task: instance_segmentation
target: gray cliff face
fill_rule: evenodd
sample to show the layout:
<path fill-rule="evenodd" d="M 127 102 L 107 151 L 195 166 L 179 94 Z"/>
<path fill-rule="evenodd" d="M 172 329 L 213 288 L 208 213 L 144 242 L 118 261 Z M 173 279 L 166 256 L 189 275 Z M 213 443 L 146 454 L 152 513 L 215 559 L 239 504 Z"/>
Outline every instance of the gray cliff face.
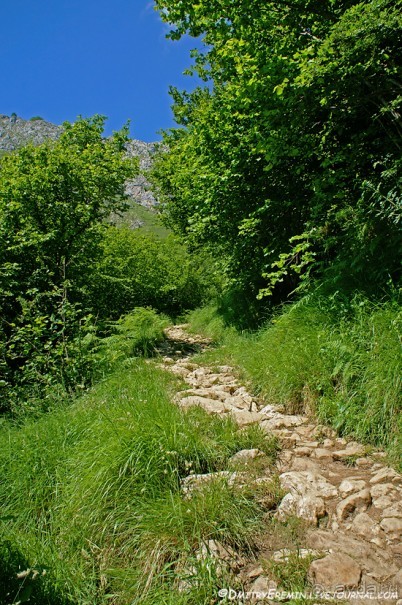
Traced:
<path fill-rule="evenodd" d="M 43 120 L 28 121 L 16 116 L 9 117 L 4 115 L 0 115 L 0 151 L 10 152 L 29 143 L 33 143 L 34 145 L 38 145 L 49 139 L 57 139 L 63 130 L 61 126 L 58 126 Z"/>
<path fill-rule="evenodd" d="M 151 192 L 149 183 L 143 173 L 150 169 L 152 165 L 152 157 L 156 150 L 156 143 L 146 143 L 132 138 L 126 146 L 128 157 L 138 157 L 141 173 L 134 179 L 126 181 L 126 193 L 133 201 L 149 208 L 157 205 L 158 203 Z"/>
<path fill-rule="evenodd" d="M 51 123 L 41 119 L 29 120 L 25 120 L 15 115 L 9 116 L 0 114 L 0 156 L 4 153 L 10 152 L 18 148 L 31 143 L 35 145 L 39 145 L 49 139 L 56 140 L 63 131 L 63 127 Z M 132 201 L 146 207 L 151 208 L 157 206 L 157 202 L 150 190 L 150 186 L 145 176 L 141 174 L 134 179 L 126 181 L 126 192 Z M 130 157 L 138 157 L 140 164 L 140 171 L 146 171 L 152 166 L 152 157 L 156 149 L 156 144 L 152 143 L 147 143 L 133 139 L 127 143 L 127 155 Z"/>

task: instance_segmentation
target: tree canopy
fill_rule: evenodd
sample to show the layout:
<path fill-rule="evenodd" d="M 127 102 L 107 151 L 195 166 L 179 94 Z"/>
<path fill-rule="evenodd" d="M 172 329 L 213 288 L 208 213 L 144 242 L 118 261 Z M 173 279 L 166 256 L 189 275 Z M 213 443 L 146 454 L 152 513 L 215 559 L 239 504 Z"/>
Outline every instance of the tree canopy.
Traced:
<path fill-rule="evenodd" d="M 126 128 L 107 139 L 102 138 L 105 118 L 96 116 L 90 119 L 80 119 L 74 124 L 64 123 L 64 131 L 58 141 L 49 141 L 38 147 L 30 145 L 2 158 L 0 168 L 0 288 L 1 292 L 0 313 L 0 370 L 3 385 L 23 380 L 41 382 L 40 375 L 49 375 L 49 367 L 54 365 L 62 379 L 65 367 L 75 361 L 69 353 L 69 343 L 76 335 L 85 317 L 85 290 L 99 250 L 103 221 L 110 212 L 125 208 L 124 183 L 138 171 L 137 161 L 125 157 Z"/>
<path fill-rule="evenodd" d="M 402 242 L 400 229 L 401 129 L 401 81 L 402 3 L 389 0 L 352 1 L 328 0 L 321 2 L 301 0 L 273 2 L 262 0 L 201 0 L 195 4 L 184 0 L 157 0 L 162 17 L 171 25 L 172 39 L 185 34 L 204 37 L 205 52 L 194 52 L 194 69 L 207 83 L 190 94 L 172 89 L 177 128 L 165 133 L 164 141 L 169 153 L 161 153 L 153 177 L 164 203 L 167 223 L 194 245 L 211 246 L 225 261 L 227 272 L 235 286 L 255 297 L 271 296 L 273 301 L 282 301 L 308 276 L 336 275 L 338 279 L 348 280 L 352 287 L 378 288 L 401 278 L 398 251 Z"/>

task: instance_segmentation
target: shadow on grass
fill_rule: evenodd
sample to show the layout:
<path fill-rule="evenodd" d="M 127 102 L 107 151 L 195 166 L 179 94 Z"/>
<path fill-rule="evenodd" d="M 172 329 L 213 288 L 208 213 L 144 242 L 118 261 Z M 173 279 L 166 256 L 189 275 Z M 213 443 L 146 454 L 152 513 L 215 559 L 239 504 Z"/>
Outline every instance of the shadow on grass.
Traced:
<path fill-rule="evenodd" d="M 7 540 L 0 543 L 0 605 L 12 605 L 18 603 L 28 603 L 31 605 L 72 605 L 71 601 L 65 598 L 56 590 L 52 587 L 44 567 L 40 566 L 33 568 L 23 554 Z"/>

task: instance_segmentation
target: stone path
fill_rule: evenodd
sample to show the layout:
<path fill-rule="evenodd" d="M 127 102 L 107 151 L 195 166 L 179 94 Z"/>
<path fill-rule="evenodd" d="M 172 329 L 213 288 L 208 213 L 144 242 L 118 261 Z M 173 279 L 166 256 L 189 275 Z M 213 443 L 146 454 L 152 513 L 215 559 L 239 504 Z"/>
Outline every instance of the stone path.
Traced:
<path fill-rule="evenodd" d="M 189 388 L 177 394 L 177 403 L 184 409 L 197 404 L 211 414 L 230 415 L 242 426 L 257 423 L 264 431 L 279 437 L 282 447 L 277 464 L 279 480 L 285 494 L 274 516 L 283 521 L 292 515 L 304 520 L 307 526 L 303 554 L 320 557 L 312 561 L 308 572 L 311 583 L 333 592 L 340 585 L 361 593 L 354 596 L 352 592 L 343 602 L 365 605 L 376 603 L 402 605 L 402 476 L 384 463 L 385 454 L 381 452 L 366 453 L 368 449 L 356 442 L 350 442 L 338 437 L 332 429 L 318 424 L 309 416 L 287 414 L 277 406 L 264 404 L 254 397 L 237 380 L 234 369 L 228 366 L 221 366 L 215 369 L 194 363 L 190 354 L 208 347 L 209 341 L 199 336 L 188 335 L 183 324 L 166 329 L 167 348 L 162 358 L 162 365 L 171 372 L 183 378 Z M 249 590 L 266 592 L 272 586 L 272 581 L 265 576 L 259 560 L 242 562 L 237 571 Z M 261 548 L 261 559 L 285 560 L 290 553 L 286 549 L 270 552 L 268 539 L 266 549 Z M 208 481 L 208 476 L 190 477 L 183 481 L 183 491 L 190 490 L 194 481 Z M 257 456 L 258 452 L 251 450 L 237 455 L 245 460 Z M 235 474 L 227 472 L 228 481 L 235 481 Z M 218 550 L 222 546 L 214 542 L 210 550 Z M 266 476 L 262 469 L 261 480 Z M 389 593 L 381 596 L 381 590 Z"/>

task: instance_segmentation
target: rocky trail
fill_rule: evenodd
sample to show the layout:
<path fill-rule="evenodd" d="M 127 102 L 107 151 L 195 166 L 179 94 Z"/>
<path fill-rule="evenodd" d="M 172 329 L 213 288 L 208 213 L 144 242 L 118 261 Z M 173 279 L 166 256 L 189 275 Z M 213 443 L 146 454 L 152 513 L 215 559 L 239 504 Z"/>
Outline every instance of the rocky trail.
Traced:
<path fill-rule="evenodd" d="M 249 393 L 246 387 L 240 384 L 234 369 L 228 366 L 210 367 L 192 361 L 191 356 L 211 345 L 207 339 L 186 333 L 185 325 L 169 327 L 166 331 L 166 342 L 160 351 L 162 366 L 183 379 L 189 388 L 177 393 L 176 400 L 180 407 L 200 406 L 210 414 L 231 415 L 241 427 L 257 423 L 264 431 L 277 437 L 282 445 L 275 468 L 261 466 L 255 484 L 271 480 L 273 473 L 278 477 L 282 491 L 280 504 L 269 514 L 281 521 L 298 517 L 305 528 L 301 544 L 275 549 L 269 527 L 260 537 L 258 554 L 254 560 L 247 560 L 213 540 L 206 545 L 211 555 L 226 562 L 248 591 L 262 594 L 278 587 L 267 573 L 266 561 L 287 561 L 296 553 L 299 558 L 308 557 L 308 580 L 321 594 L 337 592 L 337 602 L 368 604 L 379 603 L 402 603 L 402 476 L 385 464 L 385 454 L 339 437 L 331 428 L 319 424 L 312 418 L 305 415 L 287 413 L 277 406 L 267 405 Z M 244 450 L 235 455 L 236 460 L 245 470 L 223 471 L 229 486 L 247 476 L 247 463 L 261 455 L 258 450 Z M 188 492 L 217 474 L 191 475 L 183 480 L 183 491 Z M 278 602 L 274 599 L 253 599 L 244 602 Z"/>

